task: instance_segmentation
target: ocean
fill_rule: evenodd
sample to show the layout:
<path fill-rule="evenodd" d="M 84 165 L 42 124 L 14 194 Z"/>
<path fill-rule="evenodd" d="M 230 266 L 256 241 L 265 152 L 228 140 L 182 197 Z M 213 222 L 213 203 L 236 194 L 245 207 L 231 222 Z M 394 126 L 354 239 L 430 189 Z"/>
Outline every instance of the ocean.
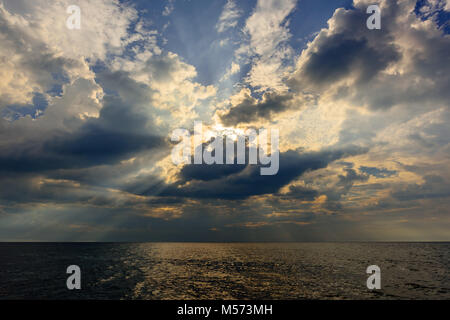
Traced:
<path fill-rule="evenodd" d="M 152 300 L 173 299 L 450 299 L 450 243 L 356 243 L 0 243 L 0 299 L 148 299 Z M 67 290 L 66 281 L 69 276 L 65 271 L 69 265 L 78 265 L 81 270 L 81 290 Z M 381 271 L 381 290 L 369 290 L 366 285 L 367 278 L 366 269 L 369 265 L 378 265 Z"/>

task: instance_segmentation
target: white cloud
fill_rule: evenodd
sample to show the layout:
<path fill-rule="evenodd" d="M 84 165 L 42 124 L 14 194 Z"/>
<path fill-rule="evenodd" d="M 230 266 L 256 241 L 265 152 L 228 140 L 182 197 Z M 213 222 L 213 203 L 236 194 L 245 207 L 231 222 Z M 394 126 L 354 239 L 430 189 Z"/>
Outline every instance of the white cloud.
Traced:
<path fill-rule="evenodd" d="M 239 72 L 240 70 L 240 65 L 234 62 L 232 62 L 230 67 L 222 78 L 222 81 L 227 79 L 231 76 Z"/>
<path fill-rule="evenodd" d="M 55 85 L 61 85 L 61 77 L 65 78 L 65 83 L 71 83 L 79 78 L 93 79 L 94 75 L 88 64 L 100 59 L 107 59 L 107 54 L 120 54 L 127 44 L 137 40 L 149 37 L 141 28 L 141 32 L 135 33 L 130 39 L 127 30 L 133 20 L 137 20 L 137 13 L 135 9 L 121 4 L 115 0 L 84 1 L 80 3 L 81 11 L 81 30 L 71 30 L 66 27 L 66 20 L 71 15 L 66 12 L 67 7 L 73 3 L 69 0 L 56 2 L 47 0 L 33 1 L 16 1 L 6 0 L 0 3 L 0 39 L 3 44 L 0 48 L 0 60 L 3 61 L 1 71 L 2 81 L 0 85 L 0 97 L 1 107 L 12 105 L 31 105 L 35 93 L 42 94 L 48 100 L 49 96 L 46 92 L 53 89 Z"/>
<path fill-rule="evenodd" d="M 292 48 L 286 43 L 290 36 L 287 17 L 294 9 L 296 4 L 295 0 L 282 1 L 272 0 L 259 0 L 253 13 L 247 20 L 244 31 L 249 37 L 249 43 L 240 50 L 251 56 L 255 55 L 252 68 L 249 73 L 247 80 L 252 87 L 259 87 L 263 90 L 271 88 L 272 89 L 284 90 L 286 87 L 282 82 L 284 70 L 283 65 L 283 61 L 292 57 Z"/>
<path fill-rule="evenodd" d="M 222 12 L 216 25 L 216 29 L 220 34 L 228 29 L 236 27 L 239 19 L 242 13 L 241 11 L 233 0 L 228 0 L 224 7 Z"/>
<path fill-rule="evenodd" d="M 250 36 L 250 49 L 259 56 L 271 56 L 281 43 L 289 39 L 290 35 L 286 19 L 287 17 L 295 7 L 297 1 L 293 0 L 283 1 L 282 2 L 275 0 L 259 0 L 253 13 L 248 19 L 246 23 L 245 30 Z"/>
<path fill-rule="evenodd" d="M 83 57 L 94 59 L 104 59 L 107 52 L 120 52 L 123 48 L 123 42 L 127 37 L 127 29 L 133 21 L 137 19 L 138 14 L 134 8 L 120 4 L 118 0 L 89 0 L 80 2 L 81 16 L 81 30 L 71 30 L 66 27 L 67 18 L 71 15 L 65 11 L 74 1 L 67 0 L 55 1 L 49 0 L 27 1 L 21 6 L 9 5 L 14 1 L 6 0 L 5 7 L 15 19 L 25 18 L 29 33 L 48 45 L 50 49 L 60 53 L 66 57 L 74 58 Z"/>
<path fill-rule="evenodd" d="M 22 105 L 31 103 L 35 93 L 44 94 L 62 81 L 56 77 L 67 77 L 66 81 L 71 82 L 80 77 L 91 79 L 93 75 L 84 59 L 77 57 L 67 57 L 59 50 L 55 50 L 53 45 L 44 41 L 41 37 L 34 24 L 33 19 L 28 19 L 21 15 L 11 13 L 5 9 L 4 5 L 0 3 L 0 40 L 3 44 L 0 48 L 0 60 L 4 62 L 1 69 L 2 80 L 0 86 L 0 102 L 2 108 L 12 104 Z"/>

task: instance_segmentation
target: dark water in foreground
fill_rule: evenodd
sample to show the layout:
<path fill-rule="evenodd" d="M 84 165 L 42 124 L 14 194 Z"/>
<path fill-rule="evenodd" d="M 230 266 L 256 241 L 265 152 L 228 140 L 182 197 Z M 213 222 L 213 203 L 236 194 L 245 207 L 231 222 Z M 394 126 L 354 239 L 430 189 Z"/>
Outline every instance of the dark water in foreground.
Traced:
<path fill-rule="evenodd" d="M 450 299 L 450 243 L 32 243 L 0 243 L 0 299 L 30 298 L 35 299 L 343 299 Z M 79 265 L 82 272 L 82 290 L 69 291 L 66 287 L 66 267 L 73 264 Z M 373 264 L 381 268 L 382 290 L 369 291 L 366 286 L 366 267 Z"/>

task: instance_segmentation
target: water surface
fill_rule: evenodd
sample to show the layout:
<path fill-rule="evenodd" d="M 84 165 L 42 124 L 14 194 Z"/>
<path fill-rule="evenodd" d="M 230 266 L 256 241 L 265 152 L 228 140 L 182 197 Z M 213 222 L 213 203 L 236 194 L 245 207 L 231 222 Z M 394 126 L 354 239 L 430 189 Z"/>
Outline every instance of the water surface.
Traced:
<path fill-rule="evenodd" d="M 0 243 L 0 299 L 232 299 L 450 299 L 450 243 Z M 66 287 L 66 267 L 73 264 L 80 266 L 82 273 L 82 289 L 70 291 Z M 369 291 L 366 286 L 367 275 L 365 271 L 368 265 L 377 265 L 381 268 L 382 290 Z"/>

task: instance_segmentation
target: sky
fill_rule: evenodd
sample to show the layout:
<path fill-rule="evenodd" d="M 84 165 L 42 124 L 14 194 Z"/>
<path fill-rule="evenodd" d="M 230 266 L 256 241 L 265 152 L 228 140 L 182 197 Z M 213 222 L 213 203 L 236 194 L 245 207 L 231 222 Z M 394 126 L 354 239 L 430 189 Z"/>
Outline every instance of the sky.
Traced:
<path fill-rule="evenodd" d="M 164 1 L 72 0 L 0 0 L 0 241 L 450 241 L 450 3 L 441 0 L 331 1 L 301 0 L 168 0 Z M 175 128 L 193 130 L 195 121 L 202 121 L 205 130 L 237 134 L 252 129 L 279 130 L 279 171 L 274 175 L 259 175 L 260 163 L 239 165 L 175 164 L 170 156 L 175 144 L 170 138 Z M 368 29 L 366 8 L 377 3 L 381 13 L 381 29 Z M 69 5 L 80 7 L 81 29 L 68 29 Z"/>

